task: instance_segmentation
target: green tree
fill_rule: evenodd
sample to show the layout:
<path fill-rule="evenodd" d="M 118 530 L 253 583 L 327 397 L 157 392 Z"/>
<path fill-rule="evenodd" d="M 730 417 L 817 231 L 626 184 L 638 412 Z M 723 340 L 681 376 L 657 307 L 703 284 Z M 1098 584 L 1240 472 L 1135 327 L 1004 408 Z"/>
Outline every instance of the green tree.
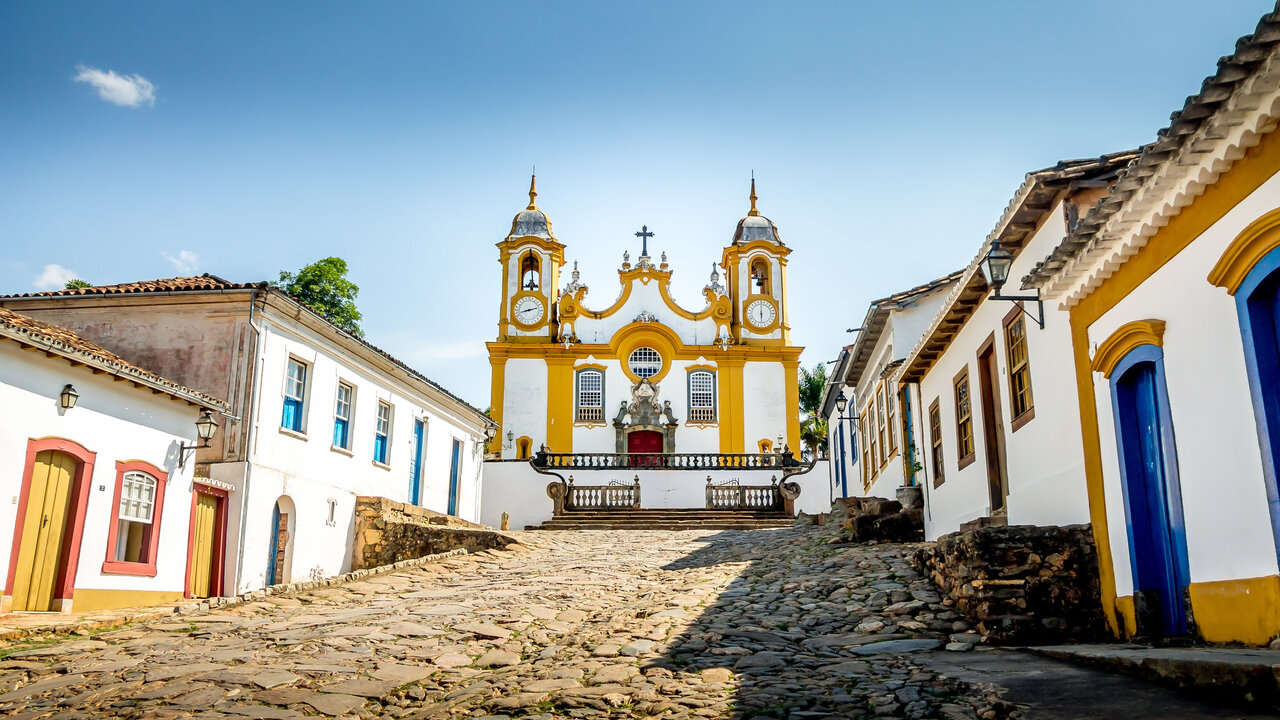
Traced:
<path fill-rule="evenodd" d="M 86 288 L 92 287 L 91 283 L 78 278 L 74 278 L 68 281 L 67 281 L 64 287 L 68 290 Z"/>
<path fill-rule="evenodd" d="M 826 452 L 828 433 L 827 421 L 821 414 L 821 409 L 828 382 L 827 366 L 820 362 L 810 371 L 801 366 L 799 370 L 799 401 L 801 417 L 801 439 L 811 457 L 818 457 Z"/>
<path fill-rule="evenodd" d="M 359 324 L 362 316 L 354 304 L 360 288 L 346 278 L 347 264 L 342 258 L 328 257 L 305 266 L 295 274 L 284 271 L 280 273 L 279 285 L 288 294 L 343 329 L 358 337 L 364 337 Z"/>

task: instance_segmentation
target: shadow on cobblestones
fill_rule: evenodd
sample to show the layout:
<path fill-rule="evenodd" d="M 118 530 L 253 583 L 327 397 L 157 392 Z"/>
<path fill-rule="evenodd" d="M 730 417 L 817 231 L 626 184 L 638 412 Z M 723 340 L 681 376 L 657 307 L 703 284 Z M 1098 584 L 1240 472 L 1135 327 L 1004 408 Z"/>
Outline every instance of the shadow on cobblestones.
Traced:
<path fill-rule="evenodd" d="M 686 628 L 671 638 L 663 664 L 672 669 L 700 674 L 710 691 L 717 682 L 732 694 L 726 707 L 734 718 L 846 718 L 879 717 L 940 718 L 1009 717 L 1011 709 L 988 691 L 950 681 L 910 661 L 913 653 L 941 648 L 951 633 L 969 629 L 960 616 L 943 605 L 933 587 L 909 566 L 907 558 L 914 545 L 828 545 L 827 535 L 810 528 L 779 531 L 727 532 L 705 538 L 702 547 L 663 568 L 674 571 L 738 565 L 733 577 L 701 604 L 697 592 L 667 598 L 673 608 L 659 613 L 685 619 Z"/>

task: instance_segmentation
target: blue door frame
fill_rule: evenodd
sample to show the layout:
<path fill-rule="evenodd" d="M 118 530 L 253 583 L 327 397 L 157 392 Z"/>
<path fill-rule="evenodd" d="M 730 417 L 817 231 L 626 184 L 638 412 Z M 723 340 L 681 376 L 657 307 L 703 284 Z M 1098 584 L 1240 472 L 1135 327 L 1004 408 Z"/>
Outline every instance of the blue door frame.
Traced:
<path fill-rule="evenodd" d="M 1139 627 L 1141 634 L 1187 635 L 1184 594 L 1190 580 L 1175 443 L 1165 379 L 1162 349 L 1152 345 L 1142 345 L 1129 352 L 1112 371 L 1110 382 L 1135 597 L 1141 596 L 1144 620 L 1158 610 L 1160 627 Z"/>
<path fill-rule="evenodd" d="M 424 438 L 425 425 L 422 420 L 414 420 L 414 433 L 410 467 L 410 485 L 408 503 L 414 505 L 421 505 L 421 497 L 422 454 Z"/>
<path fill-rule="evenodd" d="M 276 570 L 277 562 L 279 532 L 281 515 L 278 501 L 274 504 L 272 516 L 271 532 L 269 544 L 269 552 L 266 576 L 266 585 L 269 586 L 277 584 Z"/>
<path fill-rule="evenodd" d="M 1280 247 L 1268 253 L 1254 266 L 1236 291 L 1235 296 L 1258 439 L 1262 457 L 1262 470 L 1275 543 L 1280 553 Z"/>
<path fill-rule="evenodd" d="M 455 439 L 452 442 L 452 453 L 449 488 L 448 499 L 448 514 L 457 516 L 458 508 L 458 497 L 460 476 L 460 472 L 462 441 Z"/>

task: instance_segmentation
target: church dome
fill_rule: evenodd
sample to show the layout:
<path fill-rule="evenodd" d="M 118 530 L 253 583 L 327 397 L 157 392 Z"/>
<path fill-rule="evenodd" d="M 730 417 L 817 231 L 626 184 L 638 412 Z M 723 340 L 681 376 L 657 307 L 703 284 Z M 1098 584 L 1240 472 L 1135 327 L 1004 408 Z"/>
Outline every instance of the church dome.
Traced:
<path fill-rule="evenodd" d="M 767 218 L 760 214 L 756 206 L 757 200 L 754 179 L 752 179 L 750 196 L 751 208 L 747 216 L 740 220 L 735 231 L 732 242 L 736 245 L 757 240 L 764 240 L 779 244 L 783 244 L 778 233 L 776 225 Z"/>
<path fill-rule="evenodd" d="M 547 215 L 536 206 L 536 176 L 532 176 L 529 194 L 530 202 L 526 209 L 518 213 L 513 220 L 511 230 L 507 239 L 512 239 L 530 236 L 554 240 L 551 223 Z"/>

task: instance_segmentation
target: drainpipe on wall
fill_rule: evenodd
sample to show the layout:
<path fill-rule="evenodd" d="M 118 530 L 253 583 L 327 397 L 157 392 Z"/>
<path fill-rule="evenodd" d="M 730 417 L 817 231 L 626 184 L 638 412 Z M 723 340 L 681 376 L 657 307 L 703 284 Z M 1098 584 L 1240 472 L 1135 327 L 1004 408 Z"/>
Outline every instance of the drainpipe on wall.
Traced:
<path fill-rule="evenodd" d="M 240 582 L 243 571 L 246 537 L 247 511 L 253 455 L 255 450 L 259 423 L 259 384 L 265 366 L 264 349 L 267 330 L 265 324 L 261 327 L 254 323 L 254 312 L 256 305 L 256 290 L 251 295 L 251 302 L 248 323 L 255 332 L 256 338 L 254 367 L 250 390 L 250 411 L 248 417 L 249 437 L 246 443 L 246 450 L 241 492 L 241 510 L 238 527 L 239 534 L 236 567 L 233 583 L 233 594 L 240 593 Z"/>

